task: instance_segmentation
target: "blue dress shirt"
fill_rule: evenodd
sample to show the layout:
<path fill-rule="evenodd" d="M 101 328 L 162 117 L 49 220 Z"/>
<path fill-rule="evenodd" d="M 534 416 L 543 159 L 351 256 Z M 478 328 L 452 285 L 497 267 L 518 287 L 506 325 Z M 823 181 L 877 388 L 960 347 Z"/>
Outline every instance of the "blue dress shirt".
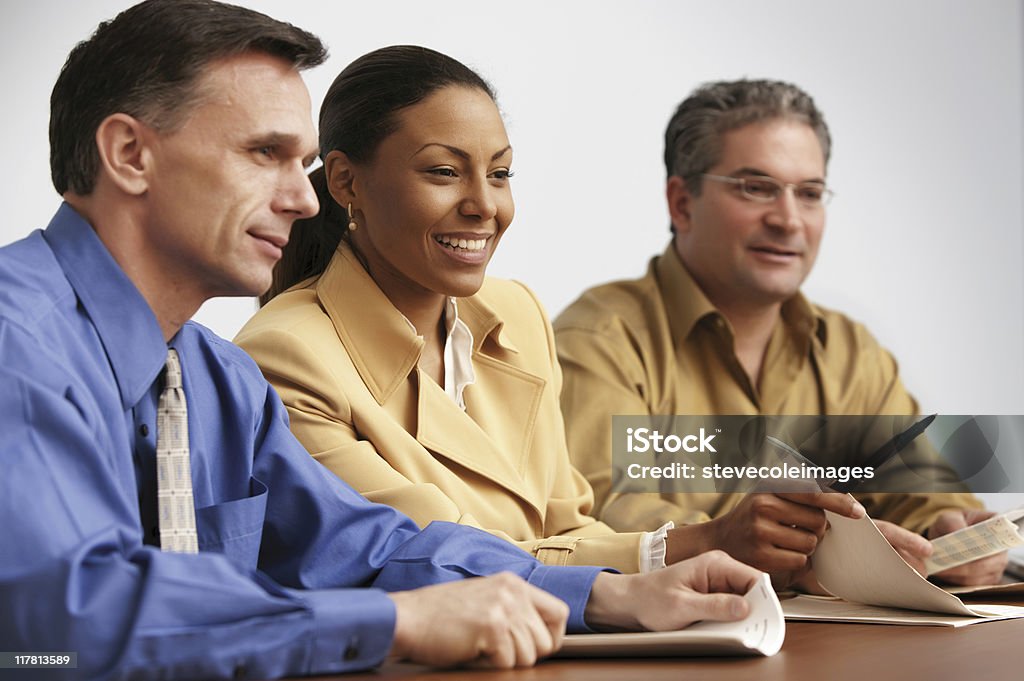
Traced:
<path fill-rule="evenodd" d="M 200 554 L 161 553 L 156 535 L 155 420 L 160 375 L 168 349 L 151 309 L 90 227 L 71 207 L 64 203 L 45 230 L 0 249 L 0 646 L 5 651 L 77 651 L 79 669 L 66 672 L 71 678 L 216 678 L 246 675 L 257 677 L 342 672 L 376 666 L 393 643 L 394 605 L 384 592 L 509 570 L 564 600 L 571 606 L 570 630 L 585 630 L 583 612 L 597 568 L 546 568 L 507 542 L 467 527 L 436 522 L 421 532 L 410 519 L 389 507 L 370 503 L 311 458 L 290 433 L 284 408 L 247 354 L 198 324 L 188 322 L 170 342 L 180 355 L 189 410 L 189 436 Z"/>

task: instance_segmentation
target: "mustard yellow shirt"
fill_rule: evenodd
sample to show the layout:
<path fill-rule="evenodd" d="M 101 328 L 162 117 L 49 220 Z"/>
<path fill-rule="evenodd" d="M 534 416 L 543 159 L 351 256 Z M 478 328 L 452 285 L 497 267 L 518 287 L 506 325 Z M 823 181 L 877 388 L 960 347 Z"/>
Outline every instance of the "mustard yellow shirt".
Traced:
<path fill-rule="evenodd" d="M 729 322 L 707 299 L 670 245 L 662 255 L 652 259 L 646 276 L 636 280 L 614 282 L 589 289 L 556 319 L 554 326 L 563 379 L 561 399 L 570 454 L 575 466 L 586 476 L 594 490 L 598 517 L 618 530 L 649 530 L 669 520 L 679 524 L 702 522 L 729 512 L 740 500 L 741 495 L 709 493 L 611 493 L 611 416 L 633 414 L 814 415 L 917 415 L 919 407 L 900 381 L 896 362 L 861 325 L 836 312 L 810 304 L 800 293 L 784 303 L 767 348 L 759 385 L 753 385 L 734 352 L 733 335 Z M 858 494 L 870 514 L 918 531 L 925 530 L 944 509 L 982 507 L 973 494 Z M 935 452 L 926 446 L 923 455 L 935 462 Z"/>

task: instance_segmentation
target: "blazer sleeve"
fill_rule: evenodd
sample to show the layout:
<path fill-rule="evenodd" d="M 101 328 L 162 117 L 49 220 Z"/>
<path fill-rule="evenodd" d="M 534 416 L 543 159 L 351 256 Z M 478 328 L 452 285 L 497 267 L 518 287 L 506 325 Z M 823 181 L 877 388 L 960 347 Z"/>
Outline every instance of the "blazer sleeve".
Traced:
<path fill-rule="evenodd" d="M 566 429 L 560 405 L 562 390 L 562 371 L 558 360 L 554 331 L 543 307 L 532 291 L 523 284 L 515 282 L 529 297 L 538 316 L 533 322 L 520 321 L 524 325 L 543 328 L 543 342 L 546 348 L 545 369 L 549 378 L 547 388 L 550 392 L 551 418 L 556 422 L 556 436 L 546 443 L 543 455 L 549 457 L 556 467 L 555 480 L 547 507 L 547 526 L 552 537 L 548 541 L 554 541 L 560 536 L 575 542 L 574 552 L 567 560 L 571 564 L 607 564 L 625 572 L 637 572 L 640 568 L 640 561 L 648 558 L 639 556 L 642 532 L 618 532 L 603 521 L 595 520 L 594 490 L 587 478 L 571 461 L 565 435 Z M 527 305 L 516 305 L 515 310 L 526 311 Z M 661 524 L 651 527 L 634 529 L 655 530 Z M 536 555 L 544 562 L 544 551 Z M 579 540 L 567 535 L 581 536 Z M 539 340 L 532 343 L 540 346 Z"/>
<path fill-rule="evenodd" d="M 619 329 L 611 328 L 599 331 L 564 324 L 555 333 L 564 385 L 561 390 L 561 406 L 571 460 L 592 486 L 596 498 L 595 515 L 619 531 L 653 530 L 670 521 L 678 526 L 707 521 L 711 517 L 702 511 L 673 503 L 656 494 L 625 494 L 612 491 L 612 429 L 609 415 L 650 415 L 652 411 L 646 395 L 650 390 L 646 371 L 627 334 Z"/>

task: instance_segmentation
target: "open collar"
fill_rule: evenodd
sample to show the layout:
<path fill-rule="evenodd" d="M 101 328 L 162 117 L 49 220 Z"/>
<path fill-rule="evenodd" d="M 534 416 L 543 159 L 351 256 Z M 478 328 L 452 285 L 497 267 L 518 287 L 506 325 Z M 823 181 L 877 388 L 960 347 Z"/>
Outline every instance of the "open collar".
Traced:
<path fill-rule="evenodd" d="M 139 402 L 162 370 L 166 359 L 167 346 L 154 313 L 142 295 L 114 259 L 91 226 L 68 203 L 63 203 L 45 230 L 43 235 L 100 338 L 116 380 L 124 409 L 128 410 Z"/>
<path fill-rule="evenodd" d="M 653 267 L 656 280 L 664 302 L 673 339 L 677 345 L 682 345 L 702 320 L 711 317 L 725 318 L 723 314 L 712 304 L 682 262 L 671 241 L 663 254 L 655 260 Z M 827 342 L 826 320 L 822 312 L 805 298 L 802 293 L 797 292 L 794 296 L 784 302 L 781 309 L 782 321 L 804 342 L 816 341 L 823 350 Z"/>
<path fill-rule="evenodd" d="M 378 403 L 383 404 L 408 377 L 418 363 L 424 344 L 423 340 L 372 279 L 347 243 L 342 241 L 336 254 L 315 285 L 316 293 L 323 308 L 329 317 L 362 379 Z M 473 335 L 473 353 L 481 351 L 489 341 L 506 350 L 518 352 L 502 333 L 503 323 L 494 310 L 475 296 L 458 300 L 459 316 Z"/>

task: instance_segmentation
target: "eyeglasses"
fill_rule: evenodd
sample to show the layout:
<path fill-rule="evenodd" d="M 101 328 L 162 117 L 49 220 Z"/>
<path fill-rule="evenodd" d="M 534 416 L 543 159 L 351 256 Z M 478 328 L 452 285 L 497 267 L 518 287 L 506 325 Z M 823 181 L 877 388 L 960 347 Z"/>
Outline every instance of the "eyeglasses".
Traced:
<path fill-rule="evenodd" d="M 761 203 L 770 203 L 776 201 L 786 189 L 792 188 L 796 199 L 806 207 L 816 207 L 827 205 L 835 193 L 827 188 L 824 183 L 816 182 L 790 183 L 783 183 L 769 176 L 739 177 L 724 176 L 709 174 L 701 174 L 705 179 L 737 185 L 745 198 Z"/>

